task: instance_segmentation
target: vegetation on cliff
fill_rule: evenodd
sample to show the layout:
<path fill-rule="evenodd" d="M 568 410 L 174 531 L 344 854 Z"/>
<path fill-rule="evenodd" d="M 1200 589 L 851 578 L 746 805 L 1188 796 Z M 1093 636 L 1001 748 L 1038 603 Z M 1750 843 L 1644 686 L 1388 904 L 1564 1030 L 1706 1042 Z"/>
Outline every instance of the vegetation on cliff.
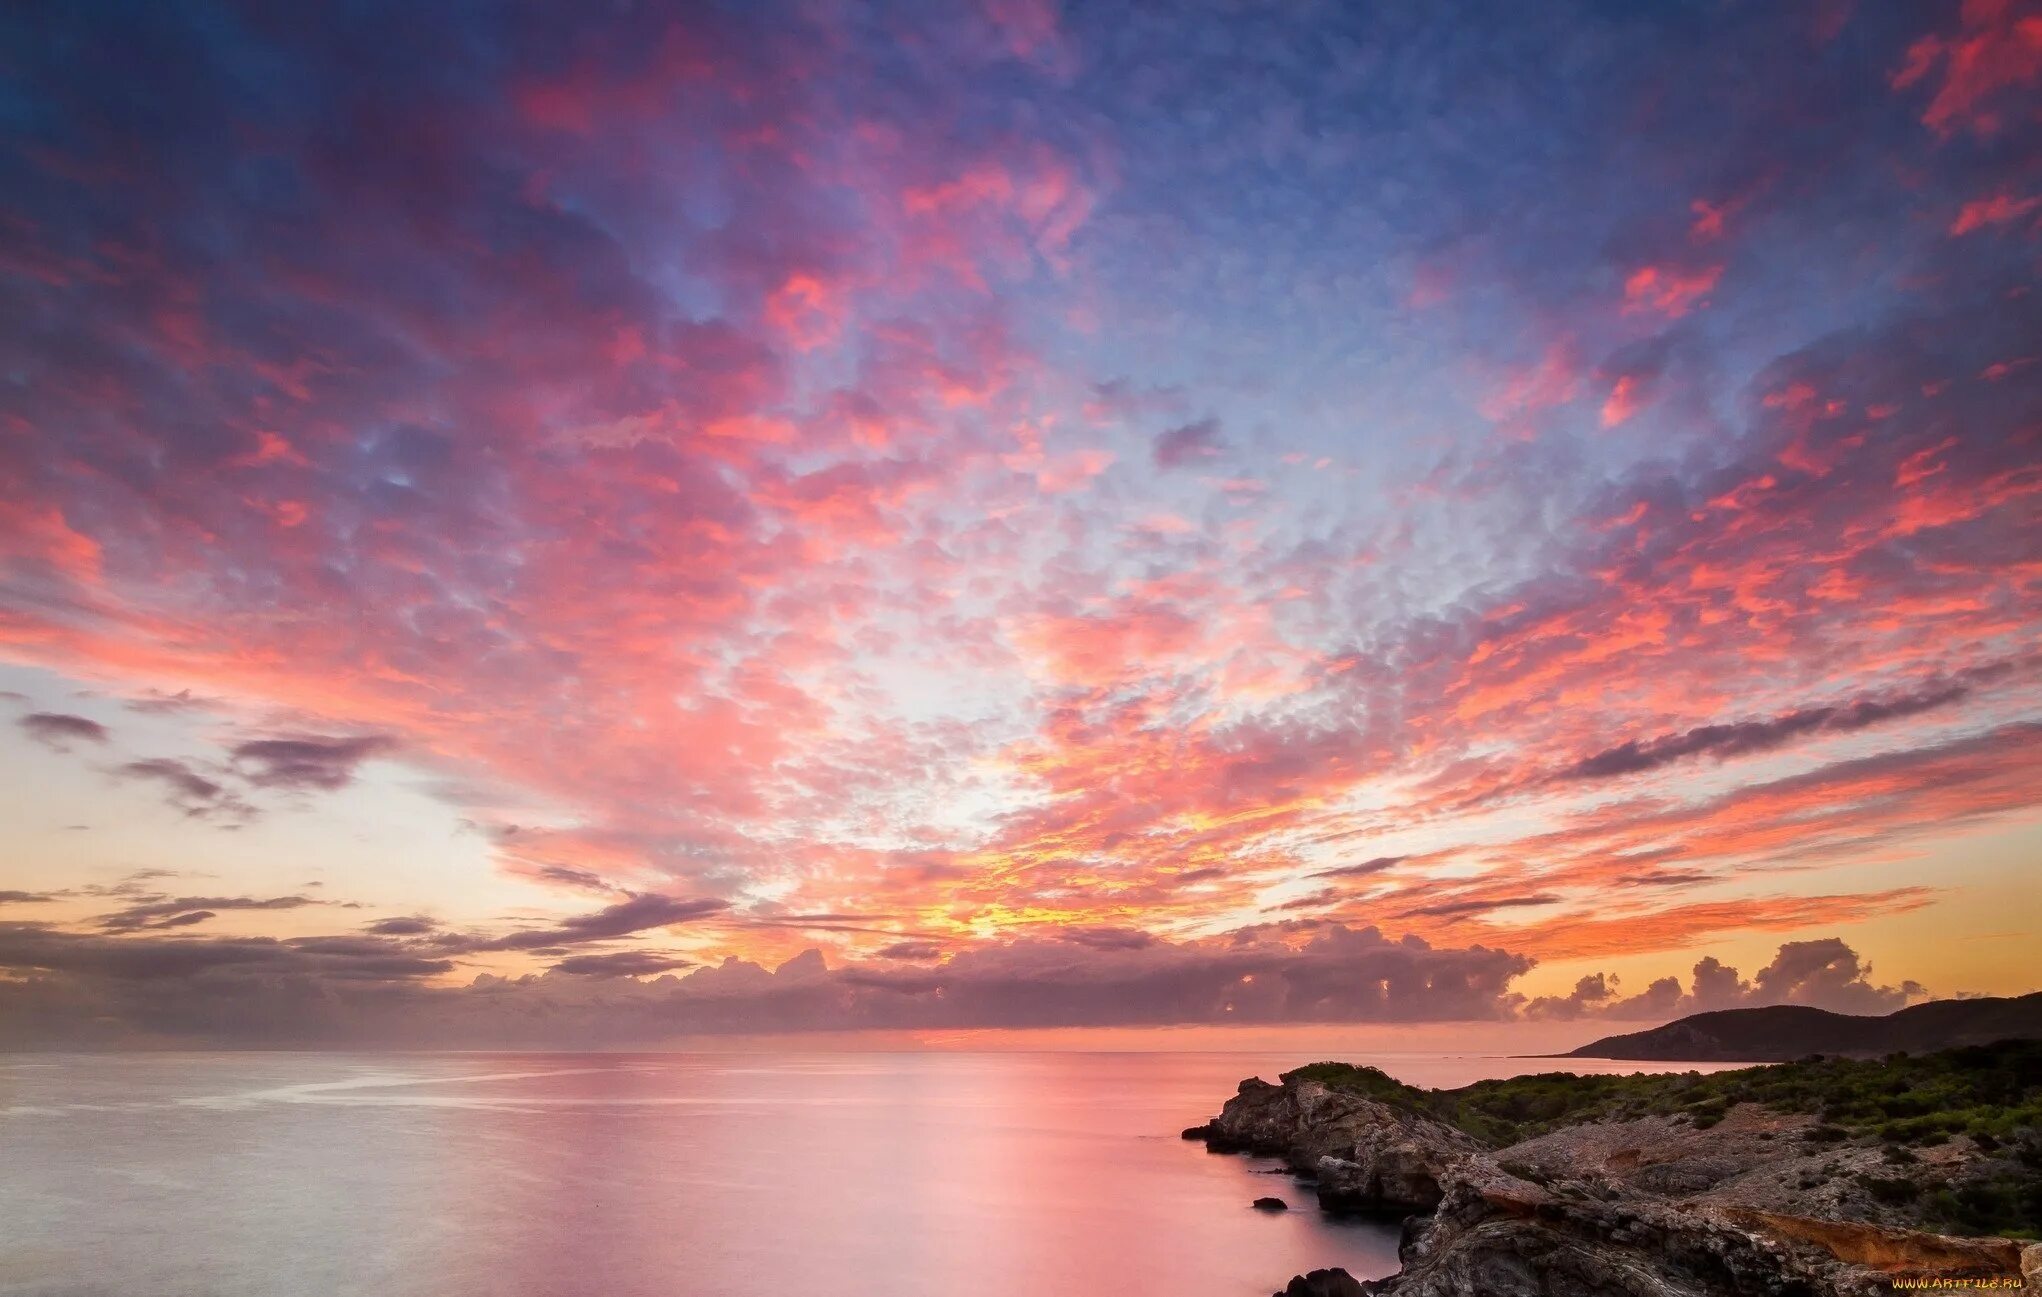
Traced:
<path fill-rule="evenodd" d="M 1891 1173 L 1864 1187 L 1876 1196 L 1905 1195 L 1914 1200 L 1921 1218 L 1959 1232 L 2042 1235 L 2042 1041 L 2011 1041 L 1916 1056 L 1901 1054 L 1878 1060 L 1821 1058 L 1721 1072 L 1610 1076 L 1545 1073 L 1434 1091 L 1404 1085 L 1375 1068 L 1321 1062 L 1284 1074 L 1285 1081 L 1315 1081 L 1334 1091 L 1356 1094 L 1448 1124 L 1497 1149 L 1581 1123 L 1668 1116 L 1702 1130 L 1714 1125 L 1742 1102 L 1814 1119 L 1798 1137 L 1813 1146 L 1884 1143 Z M 1992 1175 L 1943 1184 L 1921 1166 L 1916 1150 L 1963 1136 L 1998 1168 Z"/>

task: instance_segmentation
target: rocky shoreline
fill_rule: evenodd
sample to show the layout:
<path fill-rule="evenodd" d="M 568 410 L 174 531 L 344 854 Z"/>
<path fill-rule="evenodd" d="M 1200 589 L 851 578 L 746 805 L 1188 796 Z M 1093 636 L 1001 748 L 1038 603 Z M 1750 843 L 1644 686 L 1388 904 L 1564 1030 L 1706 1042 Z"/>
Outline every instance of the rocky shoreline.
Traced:
<path fill-rule="evenodd" d="M 1281 1158 L 1293 1174 L 1312 1183 L 1321 1207 L 1337 1211 L 1430 1211 L 1442 1200 L 1441 1170 L 1459 1157 L 1480 1152 L 1483 1145 L 1460 1131 L 1364 1097 L 1343 1093 L 1311 1081 L 1272 1084 L 1258 1079 L 1243 1081 L 1237 1094 L 1213 1122 L 1183 1132 L 1185 1137 L 1203 1140 L 1211 1150 Z"/>
<path fill-rule="evenodd" d="M 1300 1275 L 1278 1297 L 1866 1297 L 1895 1292 L 1894 1280 L 1932 1279 L 2042 1288 L 2042 1243 L 1943 1234 L 1924 1226 L 1938 1198 L 2032 1161 L 2042 1144 L 2007 1145 L 1987 1135 L 1941 1137 L 1919 1150 L 1854 1136 L 1811 1113 L 1786 1112 L 1755 1102 L 1666 1114 L 1562 1119 L 1533 1137 L 1503 1143 L 1481 1139 L 1424 1109 L 1462 1092 L 1413 1091 L 1372 1070 L 1317 1065 L 1271 1082 L 1246 1080 L 1216 1118 L 1183 1133 L 1215 1152 L 1273 1156 L 1314 1189 L 1324 1210 L 1405 1215 L 1398 1274 L 1364 1282 L 1337 1270 Z"/>

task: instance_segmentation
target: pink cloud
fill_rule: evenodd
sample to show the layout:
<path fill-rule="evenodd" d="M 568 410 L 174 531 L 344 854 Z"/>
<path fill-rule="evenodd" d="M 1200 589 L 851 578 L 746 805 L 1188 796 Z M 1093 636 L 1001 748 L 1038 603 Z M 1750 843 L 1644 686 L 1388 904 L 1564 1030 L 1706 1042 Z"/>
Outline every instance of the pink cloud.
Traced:
<path fill-rule="evenodd" d="M 1704 304 L 1721 279 L 1723 267 L 1715 266 L 1687 269 L 1672 266 L 1646 265 L 1635 270 L 1624 280 L 1625 313 L 1651 311 L 1672 319 L 1677 319 Z"/>

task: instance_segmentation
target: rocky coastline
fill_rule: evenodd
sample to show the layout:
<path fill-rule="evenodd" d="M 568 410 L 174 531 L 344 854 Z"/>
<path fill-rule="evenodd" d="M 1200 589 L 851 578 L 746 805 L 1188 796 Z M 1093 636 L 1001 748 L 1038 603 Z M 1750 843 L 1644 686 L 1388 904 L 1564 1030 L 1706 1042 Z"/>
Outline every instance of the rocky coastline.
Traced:
<path fill-rule="evenodd" d="M 1212 1121 L 1183 1132 L 1215 1152 L 1275 1157 L 1314 1191 L 1323 1210 L 1405 1216 L 1398 1274 L 1362 1281 L 1335 1269 L 1297 1276 L 1277 1297 L 1867 1297 L 1923 1280 L 2042 1289 L 2042 1242 L 1945 1233 L 1938 1214 L 1987 1191 L 2010 1193 L 2017 1233 L 2034 1236 L 2028 1219 L 2042 1181 L 2042 1136 L 2023 1126 L 2008 1138 L 1930 1130 L 1913 1145 L 1824 1119 L 1846 1112 L 1840 1094 L 1819 1102 L 1722 1102 L 1725 1093 L 1766 1093 L 1800 1077 L 1735 1079 L 1706 1088 L 1677 1076 L 1554 1116 L 1500 1122 L 1495 1111 L 1548 1112 L 1573 1081 L 1601 1095 L 1608 1082 L 1552 1076 L 1446 1092 L 1413 1090 L 1372 1069 L 1323 1064 L 1285 1074 L 1278 1083 L 1248 1079 Z M 1827 1085 L 1894 1084 L 1882 1073 L 1812 1072 Z M 1997 1064 L 2038 1085 L 2032 1045 Z M 1705 1096 L 1673 1111 L 1636 1112 L 1639 1106 L 1671 1107 L 1689 1093 Z"/>
<path fill-rule="evenodd" d="M 1334 1211 L 1430 1211 L 1442 1200 L 1441 1171 L 1458 1157 L 1480 1152 L 1482 1144 L 1462 1132 L 1365 1097 L 1344 1093 L 1312 1081 L 1270 1083 L 1257 1079 L 1243 1081 L 1237 1094 L 1213 1122 L 1183 1132 L 1186 1138 L 1202 1139 L 1211 1150 L 1281 1158 L 1292 1173 L 1311 1184 L 1322 1207 Z"/>

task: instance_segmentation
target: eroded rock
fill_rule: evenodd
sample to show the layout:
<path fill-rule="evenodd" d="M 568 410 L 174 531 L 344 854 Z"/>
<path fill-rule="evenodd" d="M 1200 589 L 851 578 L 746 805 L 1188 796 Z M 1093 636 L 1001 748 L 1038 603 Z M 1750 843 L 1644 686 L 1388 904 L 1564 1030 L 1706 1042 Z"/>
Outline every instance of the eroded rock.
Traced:
<path fill-rule="evenodd" d="M 1441 1200 L 1440 1171 L 1449 1163 L 1481 1148 L 1475 1140 L 1452 1127 L 1359 1095 L 1334 1090 L 1314 1080 L 1290 1080 L 1278 1085 L 1256 1079 L 1245 1081 L 1213 1122 L 1183 1132 L 1186 1138 L 1202 1138 L 1213 1150 L 1281 1157 L 1294 1172 L 1313 1179 L 1321 1206 L 1337 1210 L 1392 1211 L 1429 1210 Z"/>
<path fill-rule="evenodd" d="M 1279 1156 L 1295 1172 L 1314 1177 L 1324 1206 L 1419 1212 L 1406 1221 L 1398 1275 L 1362 1283 L 1333 1270 L 1298 1276 L 1280 1297 L 1329 1293 L 1398 1297 L 1885 1297 L 1901 1275 L 1923 1279 L 2042 1278 L 2042 1247 L 1995 1239 L 1952 1238 L 1911 1228 L 1901 1209 L 1880 1213 L 1856 1191 L 1870 1173 L 1905 1166 L 1925 1179 L 1958 1171 L 1975 1153 L 1963 1139 L 1900 1161 L 1870 1142 L 1842 1146 L 1805 1139 L 1813 1119 L 1739 1106 L 1711 1126 L 1661 1117 L 1578 1124 L 1494 1153 L 1461 1131 L 1381 1100 L 1293 1075 L 1280 1085 L 1248 1080 L 1213 1122 L 1186 1132 L 1216 1149 Z"/>
<path fill-rule="evenodd" d="M 1344 1269 L 1336 1267 L 1312 1271 L 1307 1274 L 1295 1276 L 1283 1290 L 1271 1297 L 1365 1297 L 1366 1291 L 1362 1284 Z"/>
<path fill-rule="evenodd" d="M 1398 1275 L 1362 1286 L 1373 1297 L 1868 1297 L 1885 1291 L 1884 1285 L 1827 1257 L 1802 1254 L 1711 1216 L 1628 1195 L 1605 1201 L 1581 1185 L 1540 1186 L 1505 1173 L 1484 1157 L 1455 1166 L 1439 1210 L 1430 1218 L 1410 1222 L 1399 1254 L 1404 1266 Z"/>
<path fill-rule="evenodd" d="M 1930 1275 L 1947 1279 L 1988 1278 L 2021 1274 L 2023 1246 L 2014 1240 L 1961 1238 L 1848 1221 L 1816 1219 L 1794 1215 L 1730 1207 L 1721 1209 L 1719 1215 L 1740 1226 L 1784 1241 L 1810 1244 L 1847 1263 L 1891 1274 Z"/>

